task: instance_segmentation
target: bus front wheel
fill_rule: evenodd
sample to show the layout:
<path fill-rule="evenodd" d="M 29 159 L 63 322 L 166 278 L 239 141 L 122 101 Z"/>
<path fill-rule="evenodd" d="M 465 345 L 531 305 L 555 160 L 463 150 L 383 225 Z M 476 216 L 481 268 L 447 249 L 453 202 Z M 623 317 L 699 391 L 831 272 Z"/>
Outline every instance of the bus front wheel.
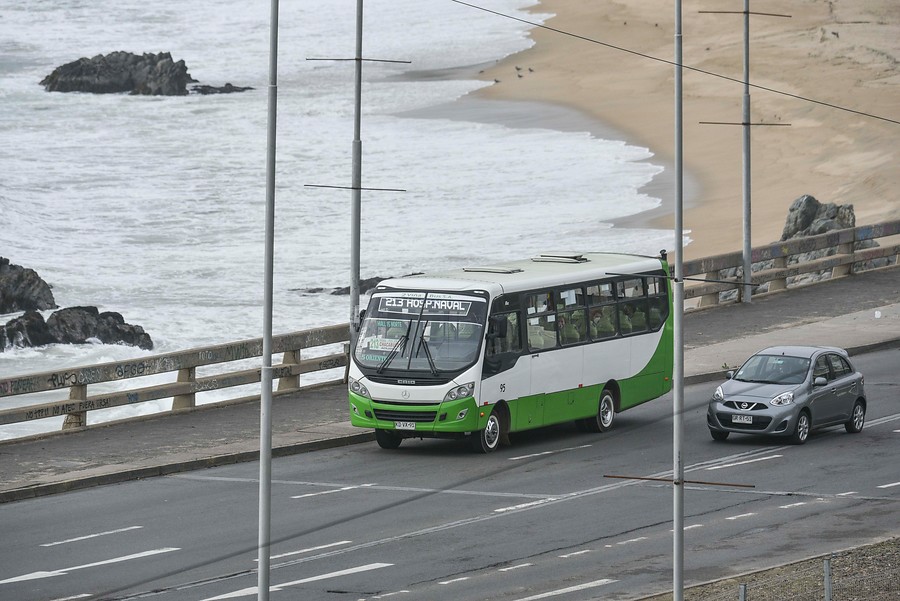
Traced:
<path fill-rule="evenodd" d="M 615 400 L 613 395 L 608 389 L 604 389 L 601 394 L 597 415 L 586 420 L 587 425 L 589 430 L 593 432 L 607 432 L 612 426 L 616 415 Z"/>
<path fill-rule="evenodd" d="M 400 436 L 390 431 L 382 429 L 375 429 L 375 435 L 376 441 L 379 446 L 384 449 L 396 449 L 400 446 L 402 439 Z"/>
<path fill-rule="evenodd" d="M 471 439 L 474 451 L 482 453 L 491 453 L 499 447 L 501 439 L 505 436 L 503 419 L 502 421 L 496 410 L 489 415 L 485 428 L 479 432 L 473 433 Z"/>

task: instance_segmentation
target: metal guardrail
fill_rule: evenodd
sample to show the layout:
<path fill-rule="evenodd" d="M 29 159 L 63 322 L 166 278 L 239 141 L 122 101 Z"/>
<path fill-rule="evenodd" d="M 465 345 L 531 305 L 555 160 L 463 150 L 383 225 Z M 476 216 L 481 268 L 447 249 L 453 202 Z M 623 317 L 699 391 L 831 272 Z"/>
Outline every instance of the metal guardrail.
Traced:
<path fill-rule="evenodd" d="M 751 249 L 751 264 L 766 267 L 751 274 L 751 283 L 757 285 L 768 284 L 768 293 L 786 289 L 790 278 L 831 269 L 831 278 L 841 277 L 855 273 L 855 266 L 868 261 L 900 255 L 900 242 L 884 246 L 856 250 L 857 243 L 900 234 L 900 219 L 876 224 L 840 230 L 835 230 L 819 235 L 793 239 Z M 700 307 L 720 304 L 720 293 L 735 289 L 741 295 L 743 287 L 742 277 L 735 276 L 732 283 L 723 283 L 719 272 L 743 266 L 742 253 L 738 251 L 684 262 L 683 271 L 685 277 L 701 276 L 709 280 L 720 280 L 716 282 L 685 285 L 684 299 L 700 298 Z M 791 257 L 836 247 L 836 254 L 813 260 L 789 264 Z"/>
<path fill-rule="evenodd" d="M 105 409 L 173 397 L 172 411 L 196 407 L 196 394 L 261 382 L 260 368 L 234 370 L 197 378 L 197 367 L 237 362 L 262 355 L 262 338 L 248 340 L 131 360 L 28 375 L 0 380 L 0 398 L 57 390 L 68 390 L 68 399 L 0 411 L 0 425 L 23 422 L 65 415 L 63 430 L 87 426 L 87 413 L 92 410 Z M 831 278 L 854 274 L 854 265 L 875 259 L 900 255 L 900 243 L 861 250 L 853 250 L 858 242 L 900 234 L 900 220 L 897 220 L 778 243 L 752 249 L 752 263 L 772 261 L 774 266 L 754 272 L 751 279 L 754 284 L 769 283 L 769 292 L 786 289 L 789 277 L 831 269 Z M 282 363 L 273 367 L 273 376 L 278 382 L 276 396 L 301 390 L 299 375 L 348 366 L 348 351 L 345 344 L 344 352 L 301 359 L 302 350 L 349 341 L 349 323 L 273 336 L 273 354 L 283 353 Z M 720 280 L 720 271 L 742 266 L 742 252 L 735 252 L 684 262 L 684 276 L 689 277 L 705 274 L 706 279 Z M 88 396 L 89 385 L 167 373 L 176 372 L 175 382 Z M 742 289 L 742 281 L 736 276 L 733 283 L 712 282 L 686 286 L 685 299 L 699 298 L 701 306 L 719 303 L 720 292 Z M 790 256 L 835 247 L 838 253 L 821 259 L 788 265 Z M 258 400 L 258 396 L 238 397 L 202 405 L 208 407 L 248 400 Z"/>
<path fill-rule="evenodd" d="M 63 429 L 87 426 L 87 412 L 173 397 L 172 411 L 196 407 L 196 393 L 225 389 L 261 382 L 261 368 L 241 369 L 197 378 L 197 367 L 236 362 L 262 355 L 262 338 L 248 340 L 131 360 L 14 377 L 0 381 L 0 398 L 56 390 L 69 390 L 68 399 L 0 411 L 0 425 L 29 421 L 65 415 Z M 301 359 L 302 350 L 349 341 L 349 324 L 340 325 L 301 331 L 272 337 L 273 353 L 283 353 L 282 363 L 273 367 L 273 379 L 278 381 L 276 396 L 301 390 L 300 375 L 347 366 L 348 352 Z M 173 383 L 140 387 L 97 395 L 88 395 L 88 386 L 102 383 L 161 374 L 175 371 L 177 380 Z M 215 406 L 247 399 L 234 398 L 203 406 Z"/>

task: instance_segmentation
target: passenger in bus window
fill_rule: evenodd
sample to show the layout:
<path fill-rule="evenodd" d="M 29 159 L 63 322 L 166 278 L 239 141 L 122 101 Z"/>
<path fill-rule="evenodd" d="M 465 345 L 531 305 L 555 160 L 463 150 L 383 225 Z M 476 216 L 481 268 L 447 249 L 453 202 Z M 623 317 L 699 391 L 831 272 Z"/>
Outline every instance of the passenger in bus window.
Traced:
<path fill-rule="evenodd" d="M 592 336 L 602 338 L 609 337 L 615 335 L 616 328 L 611 316 L 612 308 L 607 306 L 603 306 L 592 309 L 591 314 Z"/>
<path fill-rule="evenodd" d="M 626 334 L 631 333 L 632 327 L 631 318 L 629 314 L 629 309 L 634 310 L 628 305 L 620 305 L 618 314 L 619 318 L 619 329 L 622 334 Z"/>

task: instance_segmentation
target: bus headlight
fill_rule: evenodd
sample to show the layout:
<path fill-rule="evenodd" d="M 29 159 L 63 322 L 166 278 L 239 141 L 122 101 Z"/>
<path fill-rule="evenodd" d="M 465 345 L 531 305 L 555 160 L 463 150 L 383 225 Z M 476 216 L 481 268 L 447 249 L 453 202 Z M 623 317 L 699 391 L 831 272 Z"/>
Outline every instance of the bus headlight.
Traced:
<path fill-rule="evenodd" d="M 369 399 L 371 399 L 369 392 L 365 386 L 360 382 L 352 378 L 349 378 L 349 390 L 354 393 Z"/>
<path fill-rule="evenodd" d="M 444 402 L 457 400 L 458 399 L 473 396 L 475 382 L 471 382 L 466 384 L 456 387 L 447 392 L 443 400 Z"/>

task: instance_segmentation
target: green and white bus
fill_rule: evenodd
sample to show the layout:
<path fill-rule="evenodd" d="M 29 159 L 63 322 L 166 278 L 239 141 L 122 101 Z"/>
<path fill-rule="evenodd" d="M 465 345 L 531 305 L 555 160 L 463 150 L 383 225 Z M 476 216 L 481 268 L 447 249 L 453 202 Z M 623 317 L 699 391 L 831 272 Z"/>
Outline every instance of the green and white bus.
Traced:
<path fill-rule="evenodd" d="M 671 391 L 673 358 L 672 305 L 665 251 L 658 257 L 608 253 L 546 253 L 530 259 L 385 280 L 374 289 L 362 319 L 349 370 L 349 406 L 352 426 L 375 429 L 377 443 L 384 449 L 397 448 L 405 438 L 470 438 L 476 451 L 487 453 L 508 442 L 507 434 L 573 420 L 583 430 L 601 432 L 611 428 L 616 414 Z"/>

